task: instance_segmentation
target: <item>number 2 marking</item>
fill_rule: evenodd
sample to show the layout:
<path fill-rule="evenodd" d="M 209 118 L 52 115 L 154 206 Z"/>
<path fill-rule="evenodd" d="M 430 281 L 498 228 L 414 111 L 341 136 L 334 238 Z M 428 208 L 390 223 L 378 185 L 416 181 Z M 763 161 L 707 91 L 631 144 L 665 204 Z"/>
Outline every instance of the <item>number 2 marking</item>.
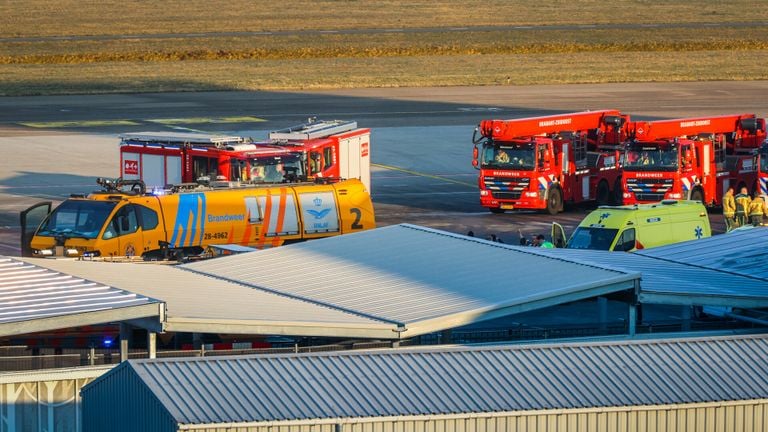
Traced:
<path fill-rule="evenodd" d="M 363 225 L 360 222 L 362 215 L 362 213 L 360 209 L 356 208 L 350 208 L 350 213 L 355 215 L 355 219 L 352 223 L 351 225 L 351 229 L 363 229 Z"/>

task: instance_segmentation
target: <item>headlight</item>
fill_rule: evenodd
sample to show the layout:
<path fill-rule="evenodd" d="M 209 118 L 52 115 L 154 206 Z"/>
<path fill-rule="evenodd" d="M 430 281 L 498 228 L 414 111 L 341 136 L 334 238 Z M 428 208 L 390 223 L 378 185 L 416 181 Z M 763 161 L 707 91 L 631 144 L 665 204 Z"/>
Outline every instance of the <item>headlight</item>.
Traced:
<path fill-rule="evenodd" d="M 54 251 L 51 249 L 43 249 L 41 250 L 36 250 L 35 249 L 34 254 L 44 256 L 52 256 L 54 255 Z"/>
<path fill-rule="evenodd" d="M 669 196 L 669 198 L 674 199 L 680 199 L 682 198 L 682 194 L 680 193 L 670 193 Z"/>
<path fill-rule="evenodd" d="M 66 256 L 70 256 L 70 257 L 79 255 L 79 251 L 77 249 L 73 248 L 67 248 L 65 251 Z"/>
<path fill-rule="evenodd" d="M 485 190 L 481 190 L 480 192 L 480 196 L 488 196 L 490 194 L 489 191 Z"/>
<path fill-rule="evenodd" d="M 623 198 L 631 198 L 632 196 L 633 195 L 629 192 L 624 192 L 623 194 Z"/>
<path fill-rule="evenodd" d="M 527 197 L 534 198 L 538 197 L 538 192 L 525 192 L 525 196 Z"/>

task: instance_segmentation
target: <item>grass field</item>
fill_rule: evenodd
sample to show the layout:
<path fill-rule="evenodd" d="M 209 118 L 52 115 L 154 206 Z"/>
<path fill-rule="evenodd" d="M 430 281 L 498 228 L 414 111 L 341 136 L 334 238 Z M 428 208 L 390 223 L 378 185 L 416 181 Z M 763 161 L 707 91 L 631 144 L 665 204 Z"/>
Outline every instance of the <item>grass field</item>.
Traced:
<path fill-rule="evenodd" d="M 768 53 L 768 36 L 765 25 L 740 26 L 744 23 L 766 21 L 768 10 L 751 2 L 681 1 L 543 1 L 432 1 L 414 2 L 357 0 L 285 1 L 278 6 L 260 1 L 209 2 L 198 0 L 156 2 L 142 1 L 100 2 L 28 0 L 2 2 L 0 10 L 0 95 L 259 89 L 299 89 L 346 87 L 425 86 L 619 82 L 630 81 L 753 80 L 768 78 L 763 65 Z M 450 28 L 472 26 L 475 31 L 449 32 L 398 32 L 370 34 L 302 33 L 309 30 Z M 679 23 L 690 27 L 550 29 L 548 25 L 653 24 Z M 300 33 L 276 35 L 243 34 L 242 32 L 296 31 Z M 514 25 L 535 27 L 512 30 L 494 27 Z M 90 38 L 60 39 L 56 36 L 86 36 Z"/>

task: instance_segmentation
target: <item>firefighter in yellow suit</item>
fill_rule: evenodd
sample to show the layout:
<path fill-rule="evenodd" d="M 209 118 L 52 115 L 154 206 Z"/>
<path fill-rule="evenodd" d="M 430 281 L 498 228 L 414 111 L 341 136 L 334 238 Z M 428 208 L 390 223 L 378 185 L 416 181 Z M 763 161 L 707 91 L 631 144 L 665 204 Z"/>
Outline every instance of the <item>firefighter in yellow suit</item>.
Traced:
<path fill-rule="evenodd" d="M 734 198 L 734 191 L 733 187 L 729 187 L 722 200 L 723 212 L 726 228 L 726 232 L 731 231 L 734 227 L 735 222 L 734 217 L 735 219 L 736 204 Z"/>
<path fill-rule="evenodd" d="M 756 192 L 753 199 L 750 204 L 749 211 L 750 221 L 753 226 L 758 226 L 762 225 L 763 221 L 763 217 L 765 210 L 765 203 L 762 196 L 757 192 Z"/>
<path fill-rule="evenodd" d="M 749 195 L 746 187 L 742 187 L 739 194 L 737 194 L 734 198 L 736 206 L 735 216 L 736 220 L 736 226 L 739 227 L 746 225 L 750 207 L 751 199 Z"/>

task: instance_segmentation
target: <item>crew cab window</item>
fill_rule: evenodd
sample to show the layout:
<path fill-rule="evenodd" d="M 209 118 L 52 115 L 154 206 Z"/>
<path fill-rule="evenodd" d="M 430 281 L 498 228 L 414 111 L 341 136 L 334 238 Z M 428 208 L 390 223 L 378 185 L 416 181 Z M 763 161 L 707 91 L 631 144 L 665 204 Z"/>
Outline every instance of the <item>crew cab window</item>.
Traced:
<path fill-rule="evenodd" d="M 322 171 L 324 166 L 322 154 L 316 151 L 310 152 L 310 174 L 315 174 Z"/>
<path fill-rule="evenodd" d="M 153 210 L 149 208 L 142 206 L 136 206 L 139 212 L 140 218 L 140 225 L 143 230 L 151 230 L 157 227 L 158 223 L 158 218 L 157 213 Z"/>
<path fill-rule="evenodd" d="M 113 217 L 103 235 L 102 238 L 107 239 L 133 233 L 138 231 L 139 226 L 137 214 L 133 205 L 127 205 L 119 210 Z"/>
<path fill-rule="evenodd" d="M 332 147 L 328 147 L 323 150 L 324 158 L 324 163 L 323 170 L 327 170 L 333 166 L 333 149 Z"/>
<path fill-rule="evenodd" d="M 193 159 L 193 172 L 194 180 L 200 179 L 202 177 L 208 177 L 210 181 L 216 180 L 218 173 L 218 160 L 214 158 L 200 157 L 202 156 L 194 156 Z"/>

